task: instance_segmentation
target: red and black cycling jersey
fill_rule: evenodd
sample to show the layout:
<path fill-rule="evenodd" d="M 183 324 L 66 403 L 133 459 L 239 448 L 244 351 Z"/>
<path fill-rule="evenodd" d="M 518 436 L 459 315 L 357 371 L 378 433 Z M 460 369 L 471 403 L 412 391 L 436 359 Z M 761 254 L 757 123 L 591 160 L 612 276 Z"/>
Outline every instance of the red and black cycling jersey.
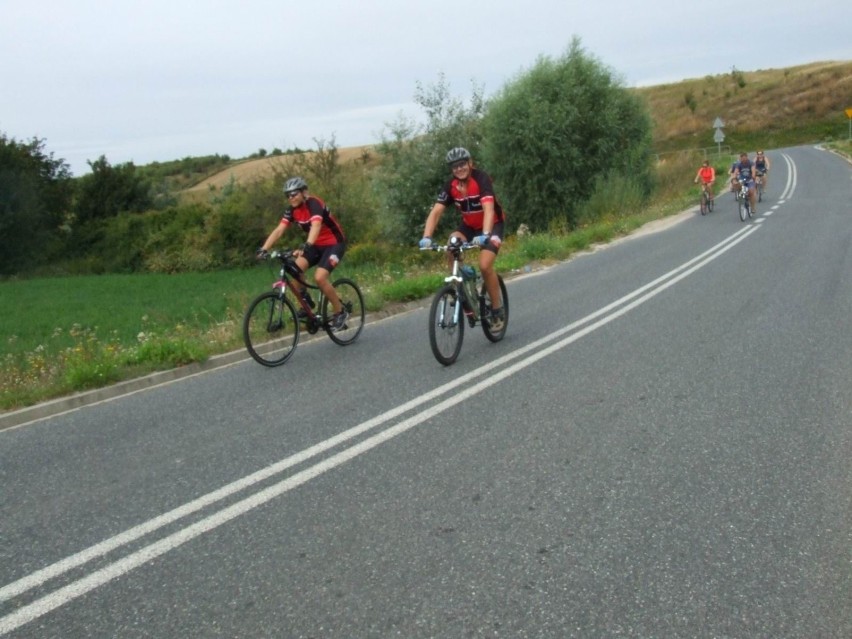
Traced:
<path fill-rule="evenodd" d="M 307 235 L 310 231 L 312 223 L 319 219 L 322 223 L 320 233 L 314 244 L 318 246 L 329 246 L 346 242 L 342 228 L 339 223 L 330 212 L 328 208 L 322 200 L 314 196 L 308 196 L 303 203 L 296 207 L 290 207 L 283 215 L 281 222 L 287 226 L 295 222 Z"/>
<path fill-rule="evenodd" d="M 456 177 L 447 182 L 438 196 L 437 201 L 445 206 L 452 204 L 462 213 L 462 222 L 473 229 L 479 230 L 483 228 L 483 203 L 494 202 L 494 224 L 504 221 L 504 214 L 501 206 L 495 195 L 491 178 L 488 174 L 479 169 L 473 168 L 464 185 Z"/>

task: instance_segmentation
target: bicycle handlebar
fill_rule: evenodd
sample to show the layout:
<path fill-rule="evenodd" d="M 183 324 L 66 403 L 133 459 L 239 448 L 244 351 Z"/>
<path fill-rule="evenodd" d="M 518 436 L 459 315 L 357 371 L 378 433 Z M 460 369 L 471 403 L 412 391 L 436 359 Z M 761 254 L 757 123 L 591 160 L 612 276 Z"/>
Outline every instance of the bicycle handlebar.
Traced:
<path fill-rule="evenodd" d="M 420 248 L 419 251 L 437 251 L 458 250 L 463 251 L 481 247 L 481 245 L 464 242 L 460 244 L 444 245 L 434 245 L 434 244 L 427 248 Z"/>

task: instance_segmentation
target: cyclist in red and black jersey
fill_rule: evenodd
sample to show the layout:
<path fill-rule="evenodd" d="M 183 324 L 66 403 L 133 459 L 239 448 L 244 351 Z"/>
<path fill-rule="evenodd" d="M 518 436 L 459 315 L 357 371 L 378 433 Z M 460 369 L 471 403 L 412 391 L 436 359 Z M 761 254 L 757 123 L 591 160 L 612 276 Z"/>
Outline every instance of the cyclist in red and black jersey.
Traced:
<path fill-rule="evenodd" d="M 329 279 L 329 275 L 339 263 L 345 253 L 346 243 L 342 228 L 321 199 L 308 193 L 308 185 L 302 177 L 293 177 L 285 183 L 284 190 L 289 202 L 289 207 L 285 212 L 278 225 L 271 233 L 258 251 L 258 256 L 264 256 L 281 237 L 291 224 L 296 224 L 304 231 L 307 237 L 301 248 L 293 252 L 297 264 L 304 273 L 308 268 L 316 266 L 314 278 L 317 285 L 333 306 L 334 314 L 332 321 L 335 328 L 343 328 L 347 319 L 345 310 Z M 306 290 L 299 290 L 311 306 L 315 305 Z M 294 288 L 301 288 L 298 284 L 294 282 Z"/>
<path fill-rule="evenodd" d="M 461 214 L 461 223 L 451 235 L 480 246 L 479 264 L 485 286 L 493 304 L 491 322 L 492 328 L 500 327 L 504 319 L 500 290 L 494 263 L 503 239 L 505 215 L 494 191 L 491 178 L 486 172 L 474 167 L 471 155 L 465 148 L 457 147 L 447 153 L 446 160 L 453 175 L 439 194 L 427 218 L 423 236 L 419 243 L 421 248 L 428 248 L 432 242 L 431 238 L 441 217 L 448 206 L 455 205 Z"/>

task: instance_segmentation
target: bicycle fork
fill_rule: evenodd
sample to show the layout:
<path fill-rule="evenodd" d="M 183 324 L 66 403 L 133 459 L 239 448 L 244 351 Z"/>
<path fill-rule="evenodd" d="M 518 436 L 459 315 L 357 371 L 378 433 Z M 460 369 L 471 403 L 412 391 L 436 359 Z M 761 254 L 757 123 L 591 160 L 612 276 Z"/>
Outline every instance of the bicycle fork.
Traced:
<path fill-rule="evenodd" d="M 438 316 L 438 324 L 441 328 L 445 328 L 457 326 L 461 320 L 460 312 L 461 314 L 462 298 L 458 293 L 454 299 L 450 296 L 445 296 L 440 305 L 440 312 Z"/>

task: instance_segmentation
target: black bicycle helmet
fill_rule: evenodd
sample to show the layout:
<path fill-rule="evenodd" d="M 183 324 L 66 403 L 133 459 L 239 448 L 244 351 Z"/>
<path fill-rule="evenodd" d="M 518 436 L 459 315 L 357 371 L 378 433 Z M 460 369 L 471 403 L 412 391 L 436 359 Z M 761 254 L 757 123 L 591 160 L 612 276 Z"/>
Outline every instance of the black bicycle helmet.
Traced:
<path fill-rule="evenodd" d="M 284 186 L 283 190 L 285 193 L 289 193 L 293 191 L 301 191 L 307 189 L 308 185 L 302 177 L 297 176 L 291 178 L 287 180 Z"/>
<path fill-rule="evenodd" d="M 448 152 L 446 156 L 446 160 L 447 164 L 451 165 L 458 161 L 467 160 L 471 160 L 471 155 L 468 150 L 462 147 L 457 147 L 452 149 Z"/>

